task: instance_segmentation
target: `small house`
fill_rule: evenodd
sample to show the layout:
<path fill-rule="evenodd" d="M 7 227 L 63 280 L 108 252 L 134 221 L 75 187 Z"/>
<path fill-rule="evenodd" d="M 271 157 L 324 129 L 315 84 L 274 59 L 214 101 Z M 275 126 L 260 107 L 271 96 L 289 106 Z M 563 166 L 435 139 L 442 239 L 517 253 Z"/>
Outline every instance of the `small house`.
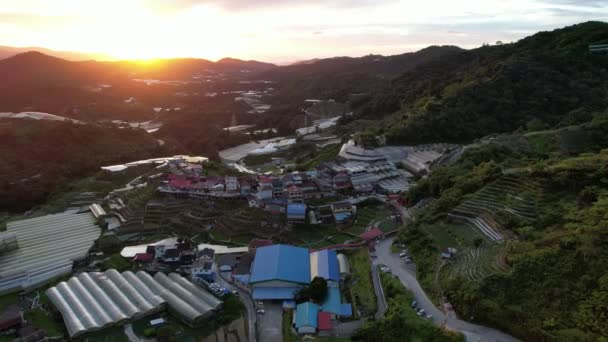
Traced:
<path fill-rule="evenodd" d="M 297 305 L 296 310 L 296 320 L 295 324 L 297 332 L 300 334 L 309 334 L 316 333 L 318 325 L 318 320 L 319 306 L 311 302 L 308 302 Z"/>

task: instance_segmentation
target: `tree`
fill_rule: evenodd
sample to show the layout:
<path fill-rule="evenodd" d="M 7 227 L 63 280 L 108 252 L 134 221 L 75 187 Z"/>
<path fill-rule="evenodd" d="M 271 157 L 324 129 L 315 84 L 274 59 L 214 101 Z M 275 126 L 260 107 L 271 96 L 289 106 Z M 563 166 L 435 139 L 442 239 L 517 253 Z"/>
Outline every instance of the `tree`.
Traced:
<path fill-rule="evenodd" d="M 320 277 L 315 277 L 308 286 L 305 287 L 300 290 L 296 297 L 298 302 L 304 302 L 312 300 L 313 301 L 319 303 L 323 302 L 327 294 L 327 282 L 324 278 Z"/>

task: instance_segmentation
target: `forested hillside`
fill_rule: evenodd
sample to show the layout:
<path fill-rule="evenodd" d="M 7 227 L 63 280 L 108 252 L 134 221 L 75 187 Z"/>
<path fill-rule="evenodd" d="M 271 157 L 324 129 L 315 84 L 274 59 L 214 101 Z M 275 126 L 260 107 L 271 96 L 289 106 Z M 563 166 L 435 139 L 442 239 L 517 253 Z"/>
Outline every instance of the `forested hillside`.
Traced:
<path fill-rule="evenodd" d="M 496 327 L 528 341 L 596 341 L 607 338 L 608 304 L 608 195 L 608 150 L 602 149 L 608 147 L 608 112 L 595 113 L 592 121 L 582 126 L 544 132 L 540 135 L 532 133 L 488 140 L 468 149 L 458 163 L 438 169 L 420 182 L 407 196 L 413 204 L 423 199 L 433 199 L 429 205 L 417 212 L 416 221 L 401 231 L 400 239 L 407 242 L 416 259 L 418 276 L 425 287 L 436 299 L 444 295 L 462 317 Z M 489 240 L 453 215 L 465 208 L 480 208 L 476 213 L 505 238 L 497 242 Z M 460 250 L 454 260 L 438 263 L 437 254 L 449 246 Z M 575 155 L 562 148 L 565 142 L 577 145 L 579 154 Z M 572 131 L 581 133 L 575 140 L 571 138 Z M 518 144 L 509 143 L 516 139 Z"/>
<path fill-rule="evenodd" d="M 316 60 L 310 63 L 293 65 L 275 68 L 260 74 L 259 78 L 270 80 L 278 83 L 278 89 L 277 100 L 282 104 L 295 103 L 299 104 L 306 99 L 310 98 L 331 99 L 341 102 L 345 102 L 354 94 L 366 94 L 373 90 L 378 91 L 382 87 L 388 85 L 389 81 L 408 71 L 431 61 L 441 61 L 463 50 L 454 46 L 432 46 L 419 51 L 391 56 L 370 55 L 356 58 L 348 57 L 339 57 Z"/>
<path fill-rule="evenodd" d="M 82 125 L 65 122 L 58 122 L 15 119 L 1 119 L 0 124 L 0 154 L 2 162 L 0 164 L 0 209 L 11 211 L 24 211 L 37 204 L 44 203 L 49 195 L 64 186 L 88 174 L 98 171 L 100 166 L 159 156 L 172 152 L 169 146 L 159 147 L 157 141 L 142 129 L 119 129 L 111 126 L 105 127 L 90 124 Z"/>
<path fill-rule="evenodd" d="M 493 133 L 509 132 L 525 127 L 532 122 L 541 127 L 550 127 L 585 120 L 589 112 L 604 108 L 608 94 L 608 59 L 605 55 L 591 54 L 588 50 L 588 44 L 608 42 L 608 24 L 599 22 L 588 22 L 549 32 L 541 32 L 512 44 L 502 44 L 483 47 L 446 56 L 440 60 L 431 61 L 406 72 L 392 82 L 390 88 L 384 88 L 359 105 L 359 116 L 366 118 L 376 118 L 395 113 L 389 125 L 383 128 L 390 140 L 395 143 L 438 141 L 466 141 Z"/>

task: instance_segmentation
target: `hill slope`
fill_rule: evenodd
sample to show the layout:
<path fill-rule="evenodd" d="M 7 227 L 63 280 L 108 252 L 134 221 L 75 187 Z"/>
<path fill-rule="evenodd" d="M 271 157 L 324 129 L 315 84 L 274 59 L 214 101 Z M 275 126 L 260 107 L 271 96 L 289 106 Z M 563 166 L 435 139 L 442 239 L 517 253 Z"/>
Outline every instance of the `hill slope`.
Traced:
<path fill-rule="evenodd" d="M 509 132 L 526 125 L 534 119 L 551 128 L 565 120 L 576 120 L 576 110 L 586 112 L 603 108 L 608 92 L 608 58 L 603 55 L 591 55 L 587 45 L 608 40 L 608 24 L 599 22 L 588 22 L 549 32 L 542 32 L 513 44 L 483 47 L 446 56 L 440 60 L 431 61 L 407 72 L 393 81 L 389 90 L 384 89 L 360 105 L 359 112 L 362 117 L 372 118 L 397 112 L 388 128 L 389 140 L 396 142 L 423 142 L 437 140 L 466 141 L 491 133 Z"/>
<path fill-rule="evenodd" d="M 155 139 L 143 130 L 121 129 L 87 124 L 83 125 L 66 122 L 18 119 L 0 119 L 0 154 L 2 158 L 0 165 L 0 209 L 11 211 L 23 211 L 46 201 L 49 195 L 60 188 L 81 177 L 98 171 L 100 166 L 159 156 L 170 152 L 167 147 L 159 148 Z"/>

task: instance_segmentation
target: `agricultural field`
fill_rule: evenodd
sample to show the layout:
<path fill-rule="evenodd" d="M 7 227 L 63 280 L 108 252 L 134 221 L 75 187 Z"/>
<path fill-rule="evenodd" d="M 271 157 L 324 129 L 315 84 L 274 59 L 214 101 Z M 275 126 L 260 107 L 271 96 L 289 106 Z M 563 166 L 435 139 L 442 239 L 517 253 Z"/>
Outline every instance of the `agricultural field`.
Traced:
<path fill-rule="evenodd" d="M 531 222 L 535 220 L 537 215 L 537 206 L 541 195 L 538 185 L 532 182 L 521 179 L 514 175 L 509 175 L 489 184 L 477 192 L 471 195 L 449 213 L 447 221 L 421 226 L 422 230 L 427 232 L 439 249 L 443 251 L 450 247 L 457 249 L 457 253 L 440 268 L 440 278 L 444 280 L 455 277 L 462 277 L 469 281 L 478 281 L 492 274 L 509 272 L 509 268 L 505 260 L 505 254 L 508 249 L 511 233 L 508 229 L 511 220 Z"/>
<path fill-rule="evenodd" d="M 514 219 L 519 220 L 532 221 L 536 218 L 537 204 L 540 191 L 538 185 L 524 180 L 520 180 L 515 176 L 504 176 L 475 193 L 451 211 L 448 216 L 483 234 L 488 241 L 499 242 L 506 238 L 501 228 L 506 224 L 505 220 Z"/>
<path fill-rule="evenodd" d="M 362 233 L 370 226 L 378 226 L 378 228 L 384 232 L 388 232 L 395 229 L 398 225 L 395 220 L 390 218 L 395 214 L 385 206 L 381 205 L 367 205 L 356 208 L 358 209 L 356 222 L 351 226 L 345 229 L 345 231 L 357 235 Z"/>
<path fill-rule="evenodd" d="M 351 274 L 350 278 L 351 282 L 351 297 L 353 301 L 353 311 L 355 312 L 360 311 L 364 316 L 367 314 L 373 314 L 376 310 L 377 300 L 373 286 L 371 271 L 371 262 L 370 262 L 368 250 L 364 248 L 361 248 L 347 254 L 351 268 Z"/>
<path fill-rule="evenodd" d="M 504 246 L 493 244 L 483 244 L 477 247 L 471 247 L 463 249 L 442 269 L 442 277 L 463 277 L 469 281 L 478 281 L 487 276 L 499 273 L 505 273 L 509 271 L 509 267 L 506 263 L 504 257 L 505 250 Z"/>

